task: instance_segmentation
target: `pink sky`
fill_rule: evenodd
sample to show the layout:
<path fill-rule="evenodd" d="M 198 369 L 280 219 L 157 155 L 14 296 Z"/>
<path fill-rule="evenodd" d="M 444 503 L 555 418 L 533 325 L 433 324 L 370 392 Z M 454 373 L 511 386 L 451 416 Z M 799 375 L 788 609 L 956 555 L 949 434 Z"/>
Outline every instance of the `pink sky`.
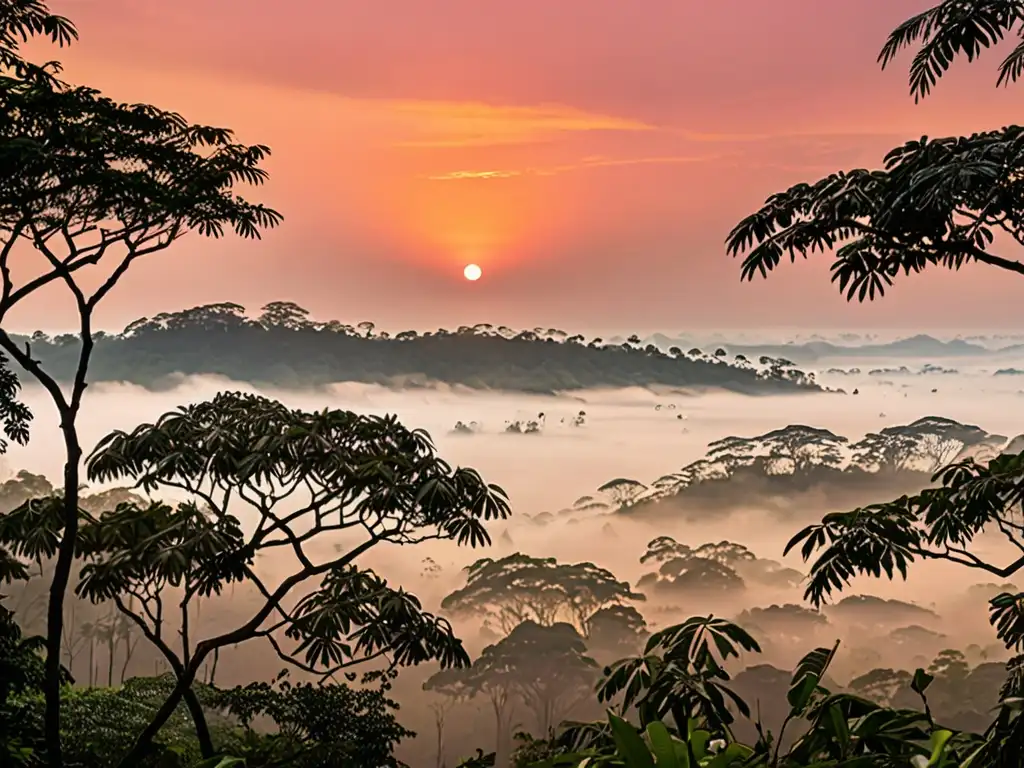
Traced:
<path fill-rule="evenodd" d="M 82 40 L 63 55 L 67 79 L 92 85 L 121 100 L 149 102 L 181 112 L 192 121 L 234 127 L 242 141 L 270 144 L 272 182 L 258 194 L 285 215 L 285 223 L 260 243 L 188 237 L 134 270 L 106 303 L 100 323 L 115 329 L 140 316 L 215 301 L 237 301 L 253 310 L 276 298 L 298 301 L 320 318 L 371 319 L 384 327 L 431 327 L 490 322 L 520 326 L 555 325 L 571 330 L 880 326 L 915 328 L 1019 327 L 1019 283 L 985 267 L 903 281 L 881 304 L 848 307 L 828 281 L 826 258 L 785 269 L 767 282 L 739 283 L 738 262 L 726 257 L 722 243 L 730 227 L 776 190 L 846 167 L 877 166 L 886 149 L 908 138 L 991 129 L 1019 116 L 1020 89 L 995 89 L 998 52 L 956 69 L 931 98 L 916 107 L 907 93 L 905 59 L 883 74 L 874 59 L 889 30 L 930 0 L 640 0 L 339 0 L 335 2 L 256 0 L 52 0 L 52 9 L 75 20 Z M 15 316 L 19 327 L 70 325 L 70 304 L 53 294 Z M 480 263 L 485 277 L 473 285 L 461 279 L 462 266 Z"/>

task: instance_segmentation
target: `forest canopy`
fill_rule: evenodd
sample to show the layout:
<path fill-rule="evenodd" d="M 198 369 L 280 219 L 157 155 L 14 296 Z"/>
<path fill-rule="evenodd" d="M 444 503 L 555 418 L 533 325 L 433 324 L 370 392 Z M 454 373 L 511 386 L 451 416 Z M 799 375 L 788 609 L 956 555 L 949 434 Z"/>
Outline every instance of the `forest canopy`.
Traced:
<path fill-rule="evenodd" d="M 673 348 L 666 352 L 634 335 L 619 345 L 555 329 L 516 330 L 484 324 L 421 333 L 409 330 L 394 334 L 377 330 L 372 321 L 349 325 L 336 321 L 312 321 L 307 310 L 289 301 L 268 303 L 257 318 L 248 317 L 244 307 L 231 303 L 212 304 L 136 320 L 118 334 L 94 333 L 91 374 L 94 381 L 123 381 L 154 389 L 174 384 L 182 375 L 218 375 L 240 382 L 294 388 L 316 387 L 345 381 L 386 385 L 437 382 L 474 388 L 543 393 L 597 387 L 655 386 L 727 389 L 750 394 L 821 391 L 812 375 L 799 370 L 787 361 L 764 357 L 758 367 L 741 357 L 729 362 L 723 355 Z M 29 343 L 33 356 L 60 381 L 73 378 L 81 344 L 74 333 L 51 337 L 39 330 L 28 337 L 12 337 L 21 347 Z"/>

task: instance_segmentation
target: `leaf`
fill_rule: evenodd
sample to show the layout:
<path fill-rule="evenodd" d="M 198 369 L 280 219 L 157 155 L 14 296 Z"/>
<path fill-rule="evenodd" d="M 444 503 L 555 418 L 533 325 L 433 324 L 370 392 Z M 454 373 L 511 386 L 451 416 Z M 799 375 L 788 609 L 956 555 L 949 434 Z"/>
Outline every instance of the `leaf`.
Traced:
<path fill-rule="evenodd" d="M 932 749 L 930 757 L 927 763 L 928 766 L 938 766 L 940 763 L 948 743 L 953 736 L 953 732 L 944 729 L 933 732 L 930 739 L 930 745 Z"/>
<path fill-rule="evenodd" d="M 911 683 L 910 689 L 919 695 L 923 695 L 934 679 L 934 676 L 928 673 L 922 668 L 917 668 L 914 673 Z"/>
<path fill-rule="evenodd" d="M 689 768 L 689 757 L 684 745 L 675 741 L 664 724 L 659 721 L 648 724 L 646 732 L 651 743 L 651 751 L 654 755 L 656 768 Z"/>
<path fill-rule="evenodd" d="M 629 723 L 609 710 L 608 717 L 612 730 L 613 737 L 620 756 L 630 768 L 655 768 L 655 763 L 650 752 L 634 727 Z"/>

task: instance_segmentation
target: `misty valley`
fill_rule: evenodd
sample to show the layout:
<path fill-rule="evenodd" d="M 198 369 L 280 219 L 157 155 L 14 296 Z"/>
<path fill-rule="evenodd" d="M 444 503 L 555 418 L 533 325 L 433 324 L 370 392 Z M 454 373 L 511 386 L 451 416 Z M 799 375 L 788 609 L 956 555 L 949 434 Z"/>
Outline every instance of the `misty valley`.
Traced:
<path fill-rule="evenodd" d="M 969 331 L 971 306 L 990 312 L 1002 295 L 969 280 L 1024 275 L 1023 128 L 907 141 L 861 167 L 801 182 L 831 159 L 861 157 L 859 143 L 891 135 L 832 114 L 828 130 L 799 108 L 800 129 L 756 122 L 757 100 L 714 98 L 727 122 L 697 131 L 698 97 L 671 104 L 666 73 L 690 88 L 704 80 L 652 69 L 660 50 L 697 51 L 714 33 L 711 3 L 675 3 L 701 38 L 661 45 L 659 3 L 634 7 L 615 42 L 651 37 L 622 73 L 649 80 L 600 113 L 559 99 L 528 105 L 510 78 L 485 78 L 503 30 L 552 88 L 568 64 L 602 94 L 618 84 L 590 69 L 612 49 L 585 36 L 619 6 L 581 17 L 517 2 L 525 27 L 496 20 L 514 4 L 488 3 L 487 33 L 469 23 L 479 4 L 407 8 L 361 39 L 377 8 L 203 4 L 73 4 L 97 44 L 59 62 L 80 31 L 43 0 L 0 0 L 0 768 L 1022 768 L 1024 760 L 1024 340 L 1009 314 L 1002 330 Z M 938 0 L 889 33 L 877 60 L 884 69 L 909 47 L 909 86 L 915 102 L 927 97 L 954 62 L 1024 33 L 1018 0 Z M 139 100 L 72 83 L 83 72 L 123 94 L 169 88 L 189 70 L 188 98 L 206 95 L 206 114 L 261 114 L 251 127 L 298 136 L 285 163 L 270 165 L 271 148 Z M 719 227 L 710 202 L 725 193 L 732 226 L 719 249 L 738 260 L 740 282 L 767 279 L 780 293 L 732 299 L 674 223 Z M 766 101 L 787 102 L 767 53 L 794 55 L 771 3 L 728 11 L 733 46 L 744 29 L 773 45 L 756 55 Z M 874 332 L 883 299 L 912 282 L 956 330 L 899 332 Z M 841 297 L 875 319 L 860 327 L 822 310 L 805 284 L 774 279 L 783 263 L 824 258 Z M 331 45 L 333 85 L 303 72 L 299 92 L 269 82 L 242 42 L 271 52 L 277 79 Z M 795 69 L 804 78 L 826 70 L 883 10 L 865 3 L 857 21 Z M 553 64 L 523 40 L 568 20 L 580 38 Z M 647 183 L 615 182 L 613 206 L 583 215 L 602 174 L 642 174 Z M 103 65 L 104 56 L 135 40 L 133 23 L 150 31 L 126 67 Z M 685 210 L 655 182 L 667 172 L 690 173 Z M 1013 84 L 1024 71 L 1024 43 L 1005 53 L 997 82 Z M 742 219 L 746 182 L 784 185 Z M 567 328 L 585 303 L 613 332 Z M 645 230 L 626 237 L 611 224 L 633 205 Z M 685 282 L 645 251 L 687 256 Z M 427 40 L 452 82 L 411 52 Z M 825 320 L 818 330 L 780 331 L 797 316 Z M 139 68 L 170 41 L 174 54 L 156 69 Z M 624 114 L 656 92 L 656 115 Z M 365 215 L 386 198 L 407 214 Z M 428 305 L 439 329 L 409 320 Z M 301 52 L 286 31 L 302 18 Z M 218 80 L 225 62 L 246 81 Z M 829 3 L 790 17 L 839 12 Z M 449 38 L 428 31 L 440 16 Z M 570 219 L 587 237 L 567 238 Z"/>
<path fill-rule="evenodd" d="M 970 422 L 932 414 L 896 424 L 879 413 L 923 413 L 960 398 L 957 385 L 975 386 L 967 373 L 946 380 L 950 401 L 921 384 L 907 397 L 866 374 L 854 381 L 858 394 L 825 385 L 805 394 L 743 394 L 706 387 L 578 390 L 552 395 L 430 384 L 271 390 L 199 377 L 153 391 L 129 384 L 96 383 L 82 435 L 99 452 L 89 455 L 81 496 L 80 548 L 64 613 L 62 664 L 75 685 L 68 716 L 108 729 L 106 745 L 127 753 L 193 659 L 195 702 L 178 704 L 153 743 L 198 761 L 203 753 L 190 708 L 200 707 L 208 741 L 225 751 L 268 733 L 286 734 L 293 759 L 399 760 L 409 765 L 457 765 L 480 750 L 485 761 L 523 766 L 585 735 L 566 723 L 600 722 L 615 679 L 640 674 L 621 659 L 672 654 L 675 633 L 705 633 L 725 657 L 706 685 L 724 685 L 750 707 L 721 702 L 738 742 L 757 743 L 759 728 L 779 734 L 792 679 L 810 649 L 831 649 L 822 689 L 884 707 L 920 711 L 914 670 L 934 677 L 926 695 L 931 714 L 946 727 L 981 732 L 999 699 L 1013 654 L 987 621 L 989 601 L 1020 590 L 996 573 L 1022 545 L 1013 513 L 973 538 L 972 551 L 985 552 L 988 569 L 947 554 L 941 543 L 918 540 L 901 555 L 915 570 L 891 583 L 816 562 L 823 545 L 801 558 L 806 535 L 785 553 L 788 542 L 807 526 L 934 486 L 933 475 L 948 465 L 980 466 L 1017 452 L 1024 420 L 1004 422 L 1000 434 Z M 0 488 L 0 543 L 25 571 L 4 590 L 24 637 L 45 632 L 45 598 L 60 532 L 59 464 L 39 439 L 7 450 L 8 478 Z M 465 495 L 469 518 L 400 519 L 373 500 L 413 494 Z M 103 761 L 89 731 L 64 747 L 85 765 Z M 35 414 L 32 430 L 48 430 L 44 390 L 29 386 L 22 397 Z M 809 727 L 796 721 L 780 735 L 785 749 L 798 748 Z M 997 424 L 1003 411 L 990 401 L 966 415 Z M 351 616 L 343 607 L 361 592 L 368 605 Z M 505 493 L 458 467 L 471 462 Z M 842 520 L 835 518 L 825 534 L 842 545 Z M 1018 395 L 995 387 L 989 398 L 1010 404 Z M 291 582 L 278 610 L 268 599 Z M 629 446 L 647 446 L 643 456 L 627 460 Z M 835 429 L 798 423 L 810 416 Z M 311 438 L 336 434 L 321 448 Z"/>

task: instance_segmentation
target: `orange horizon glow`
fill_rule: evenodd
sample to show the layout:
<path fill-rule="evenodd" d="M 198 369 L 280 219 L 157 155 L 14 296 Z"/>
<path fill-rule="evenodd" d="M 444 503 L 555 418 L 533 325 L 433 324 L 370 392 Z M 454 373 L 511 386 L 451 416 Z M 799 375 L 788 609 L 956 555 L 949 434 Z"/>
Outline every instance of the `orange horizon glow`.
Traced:
<path fill-rule="evenodd" d="M 426 327 L 493 322 L 520 326 L 714 328 L 773 325 L 923 327 L 952 322 L 942 305 L 955 299 L 970 321 L 990 327 L 1019 324 L 1015 287 L 983 267 L 901 281 L 887 299 L 871 307 L 847 305 L 829 282 L 825 259 L 787 268 L 767 282 L 740 285 L 738 264 L 724 255 L 723 241 L 730 228 L 774 192 L 843 168 L 878 167 L 887 149 L 911 138 L 987 130 L 1015 120 L 1021 88 L 995 89 L 998 50 L 955 70 L 922 105 L 907 96 L 905 55 L 890 72 L 879 72 L 874 56 L 891 29 L 932 0 L 823 4 L 818 0 L 742 1 L 742 8 L 699 0 L 651 0 L 640 9 L 614 0 L 527 0 L 482 4 L 469 0 L 396 0 L 386 5 L 344 0 L 328 8 L 299 0 L 285 8 L 268 0 L 180 1 L 173 5 L 53 0 L 52 9 L 75 20 L 82 39 L 65 52 L 34 44 L 36 58 L 62 58 L 67 80 L 93 85 L 118 100 L 155 103 L 197 122 L 233 127 L 241 142 L 270 144 L 270 184 L 244 196 L 264 200 L 284 214 L 285 223 L 260 243 L 186 237 L 169 252 L 140 262 L 103 306 L 101 321 L 120 327 L 141 315 L 228 299 L 254 308 L 274 299 L 296 300 L 318 315 Z M 47 300 L 15 316 L 26 327 L 70 323 L 73 307 Z M 472 262 L 488 274 L 468 291 L 461 270 Z"/>

